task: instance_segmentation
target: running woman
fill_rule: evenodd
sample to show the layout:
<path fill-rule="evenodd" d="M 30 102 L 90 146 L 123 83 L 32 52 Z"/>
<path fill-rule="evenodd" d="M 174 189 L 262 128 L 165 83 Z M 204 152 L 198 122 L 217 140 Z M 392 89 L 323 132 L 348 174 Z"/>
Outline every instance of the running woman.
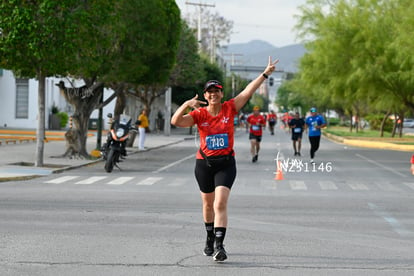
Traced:
<path fill-rule="evenodd" d="M 260 145 L 262 138 L 262 132 L 263 134 L 262 128 L 266 126 L 266 120 L 260 113 L 260 107 L 258 106 L 254 106 L 253 110 L 253 114 L 251 114 L 247 119 L 248 124 L 249 122 L 250 128 L 249 138 L 251 146 L 252 163 L 257 162 L 260 149 Z"/>
<path fill-rule="evenodd" d="M 207 256 L 213 256 L 214 261 L 223 261 L 227 259 L 227 254 L 224 248 L 223 242 L 226 234 L 228 217 L 227 216 L 227 205 L 230 192 L 236 176 L 236 166 L 233 147 L 234 143 L 234 117 L 247 102 L 264 81 L 275 71 L 278 60 L 274 61 L 269 57 L 268 64 L 264 72 L 246 86 L 242 92 L 228 101 L 221 102 L 224 96 L 221 83 L 214 80 L 207 82 L 204 87 L 204 97 L 209 104 L 203 108 L 199 106 L 207 104 L 197 99 L 197 95 L 193 98 L 183 103 L 172 116 L 171 123 L 179 127 L 189 127 L 196 124 L 200 135 L 200 148 L 196 153 L 195 176 L 201 193 L 203 218 L 207 235 L 206 244 L 203 253 Z M 190 113 L 186 114 L 188 108 L 194 109 Z"/>

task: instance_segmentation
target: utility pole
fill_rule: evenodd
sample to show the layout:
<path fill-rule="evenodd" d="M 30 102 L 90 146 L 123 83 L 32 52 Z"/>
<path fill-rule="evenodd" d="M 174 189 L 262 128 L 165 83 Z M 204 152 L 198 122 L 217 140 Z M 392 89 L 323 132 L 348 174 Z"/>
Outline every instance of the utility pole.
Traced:
<path fill-rule="evenodd" d="M 216 58 L 216 45 L 215 32 L 215 28 L 213 24 L 212 27 L 212 34 L 210 50 L 211 54 L 210 55 L 210 62 L 213 63 L 215 62 Z"/>
<path fill-rule="evenodd" d="M 165 106 L 164 119 L 165 117 L 164 126 L 164 135 L 169 136 L 171 133 L 171 122 L 170 124 L 171 118 L 171 99 L 172 89 L 170 86 L 167 90 L 165 94 Z"/>
<path fill-rule="evenodd" d="M 202 8 L 205 7 L 215 7 L 215 5 L 209 4 L 202 4 L 201 2 L 199 3 L 190 2 L 186 1 L 185 4 L 188 5 L 192 5 L 197 6 L 199 7 L 198 14 L 198 25 L 197 30 L 198 28 L 198 34 L 197 38 L 199 47 L 199 52 L 201 49 L 201 44 L 202 40 L 201 33 L 201 16 Z"/>
<path fill-rule="evenodd" d="M 235 60 L 235 56 L 243 56 L 243 54 L 231 53 L 226 53 L 223 55 L 227 56 L 231 56 L 231 67 L 232 67 L 236 64 L 234 63 L 238 60 Z M 235 74 L 231 73 L 232 81 L 232 98 L 236 97 L 235 96 L 235 80 L 234 75 Z"/>

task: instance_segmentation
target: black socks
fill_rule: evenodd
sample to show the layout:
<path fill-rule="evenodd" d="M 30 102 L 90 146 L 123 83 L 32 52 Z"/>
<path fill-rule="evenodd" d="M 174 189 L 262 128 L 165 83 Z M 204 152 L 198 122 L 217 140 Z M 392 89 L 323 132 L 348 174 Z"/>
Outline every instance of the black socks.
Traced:
<path fill-rule="evenodd" d="M 214 227 L 215 237 L 216 248 L 221 247 L 223 246 L 223 242 L 225 237 L 226 232 L 226 228 L 224 227 L 216 227 L 215 229 Z"/>
<path fill-rule="evenodd" d="M 214 222 L 210 222 L 212 223 L 205 223 L 205 228 L 207 233 L 207 237 L 210 239 L 214 239 L 215 238 L 214 229 Z"/>
<path fill-rule="evenodd" d="M 226 232 L 226 228 L 224 227 L 218 227 L 214 228 L 214 223 L 212 222 L 210 223 L 205 223 L 205 227 L 207 234 L 207 239 L 210 241 L 214 239 L 215 241 L 216 247 L 222 247 Z"/>

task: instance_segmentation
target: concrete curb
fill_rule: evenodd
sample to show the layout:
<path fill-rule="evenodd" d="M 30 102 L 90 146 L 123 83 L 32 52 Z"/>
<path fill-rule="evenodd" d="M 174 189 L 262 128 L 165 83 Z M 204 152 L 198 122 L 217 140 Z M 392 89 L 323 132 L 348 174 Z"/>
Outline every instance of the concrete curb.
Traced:
<path fill-rule="evenodd" d="M 344 144 L 345 145 L 361 147 L 368 148 L 382 149 L 403 151 L 414 152 L 414 145 L 402 145 L 386 142 L 371 141 L 367 141 L 355 139 L 351 139 L 345 138 L 328 133 L 323 133 L 325 137 L 333 141 Z"/>

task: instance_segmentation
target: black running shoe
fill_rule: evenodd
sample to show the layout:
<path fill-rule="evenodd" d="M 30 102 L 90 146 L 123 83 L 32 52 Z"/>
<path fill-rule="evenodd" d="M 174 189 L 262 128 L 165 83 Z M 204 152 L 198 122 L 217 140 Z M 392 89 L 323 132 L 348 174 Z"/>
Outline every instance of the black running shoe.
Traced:
<path fill-rule="evenodd" d="M 223 246 L 218 246 L 220 247 L 217 247 L 213 255 L 214 262 L 215 261 L 219 261 L 219 262 L 223 261 L 227 259 L 227 256 L 226 251 L 225 251 Z"/>
<path fill-rule="evenodd" d="M 253 164 L 255 162 L 257 162 L 258 158 L 258 157 L 257 153 L 252 159 Z"/>
<path fill-rule="evenodd" d="M 204 247 L 203 254 L 206 256 L 212 256 L 214 252 L 214 243 L 215 239 L 216 238 L 212 237 L 213 238 L 207 237 L 205 248 Z"/>

